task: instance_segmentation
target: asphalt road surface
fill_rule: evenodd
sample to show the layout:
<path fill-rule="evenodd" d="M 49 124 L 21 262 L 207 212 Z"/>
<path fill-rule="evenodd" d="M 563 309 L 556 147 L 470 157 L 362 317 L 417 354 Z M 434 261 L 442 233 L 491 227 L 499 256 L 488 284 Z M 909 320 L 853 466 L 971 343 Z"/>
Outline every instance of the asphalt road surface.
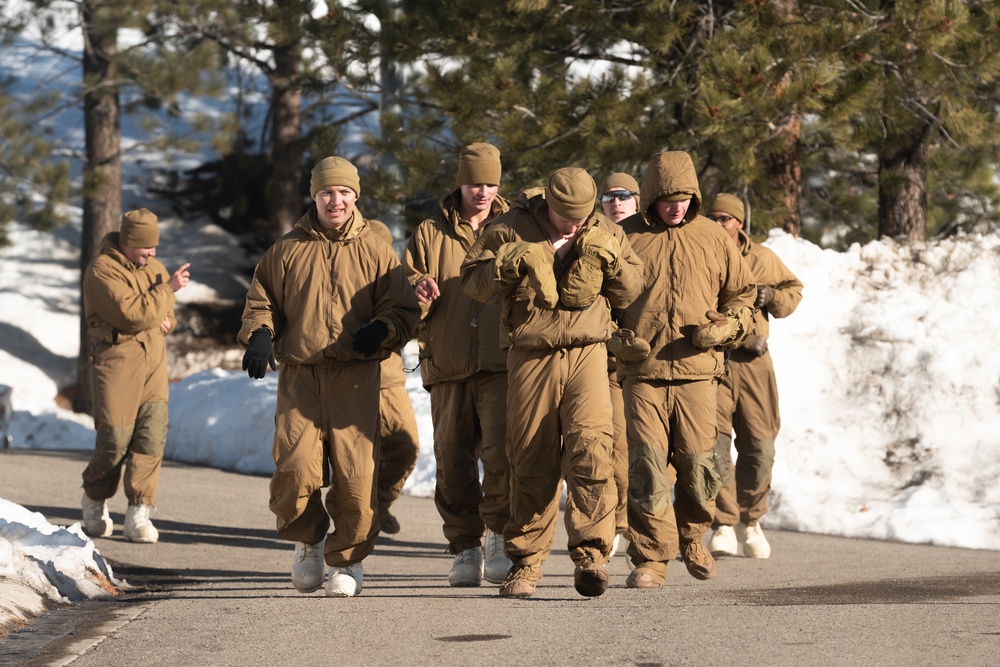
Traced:
<path fill-rule="evenodd" d="M 231 666 L 313 664 L 350 665 L 577 665 L 993 665 L 1000 664 L 1000 552 L 935 547 L 770 531 L 771 559 L 720 558 L 717 577 L 704 583 L 691 578 L 679 562 L 671 564 L 665 587 L 651 591 L 626 590 L 627 563 L 619 554 L 610 565 L 611 587 L 600 598 L 583 598 L 575 592 L 562 524 L 535 597 L 518 600 L 499 599 L 496 586 L 449 588 L 446 580 L 451 561 L 431 499 L 404 497 L 393 508 L 403 527 L 398 536 L 380 537 L 374 554 L 365 561 L 364 590 L 358 598 L 327 599 L 322 592 L 300 595 L 290 585 L 291 544 L 277 539 L 267 505 L 268 479 L 166 462 L 154 521 L 161 534 L 156 545 L 130 544 L 120 534 L 126 502 L 121 491 L 110 503 L 116 534 L 97 540 L 98 549 L 132 588 L 120 598 L 57 607 L 0 641 L 0 665 L 64 665 L 104 667 L 144 665 L 210 665 Z M 43 514 L 54 524 L 79 521 L 80 476 L 88 456 L 82 452 L 0 451 L 0 496 Z"/>

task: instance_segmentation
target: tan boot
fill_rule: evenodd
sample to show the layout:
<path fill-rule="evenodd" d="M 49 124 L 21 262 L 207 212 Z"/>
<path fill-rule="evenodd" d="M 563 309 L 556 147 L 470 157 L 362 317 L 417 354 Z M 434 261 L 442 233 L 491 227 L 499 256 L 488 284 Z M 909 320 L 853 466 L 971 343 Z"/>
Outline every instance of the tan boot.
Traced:
<path fill-rule="evenodd" d="M 540 571 L 536 568 L 523 565 L 515 565 L 511 569 L 499 590 L 499 596 L 506 598 L 524 598 L 529 597 L 535 593 L 537 582 L 540 577 Z"/>
<path fill-rule="evenodd" d="M 683 551 L 683 559 L 689 573 L 695 578 L 701 580 L 708 580 L 715 576 L 717 569 L 715 560 L 703 544 L 698 540 L 687 545 Z"/>
<path fill-rule="evenodd" d="M 578 563 L 574 573 L 574 585 L 577 592 L 582 595 L 588 597 L 596 597 L 602 595 L 608 587 L 609 577 L 605 566 L 591 561 L 583 563 Z"/>
<path fill-rule="evenodd" d="M 641 564 L 631 572 L 626 580 L 626 588 L 650 589 L 661 588 L 665 580 L 665 575 L 657 568 L 643 566 L 646 564 Z"/>

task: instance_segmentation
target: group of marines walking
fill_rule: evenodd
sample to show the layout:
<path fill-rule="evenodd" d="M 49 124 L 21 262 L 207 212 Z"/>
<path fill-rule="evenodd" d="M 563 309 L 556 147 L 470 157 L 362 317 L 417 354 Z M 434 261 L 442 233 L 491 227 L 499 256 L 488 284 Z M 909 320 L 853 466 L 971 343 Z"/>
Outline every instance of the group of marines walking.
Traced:
<path fill-rule="evenodd" d="M 698 580 L 716 576 L 715 555 L 769 556 L 770 548 L 758 522 L 765 515 L 779 422 L 776 382 L 767 346 L 768 318 L 789 316 L 801 299 L 802 284 L 769 249 L 753 242 L 744 230 L 745 204 L 734 195 L 720 194 L 705 208 L 691 156 L 674 150 L 653 155 L 639 184 L 628 174 L 612 173 L 599 188 L 584 168 L 560 168 L 541 186 L 508 201 L 498 193 L 503 169 L 496 146 L 477 142 L 460 151 L 456 189 L 441 198 L 438 212 L 415 228 L 400 262 L 384 224 L 365 218 L 357 204 L 362 192 L 357 168 L 342 157 L 327 157 L 312 169 L 310 191 L 314 204 L 289 233 L 263 253 L 248 291 L 238 341 L 245 349 L 244 370 L 257 379 L 280 362 L 270 498 L 279 536 L 296 544 L 291 578 L 296 590 L 349 598 L 362 592 L 364 562 L 380 533 L 401 529 L 389 510 L 416 462 L 419 446 L 399 350 L 416 334 L 422 381 L 430 396 L 436 475 L 434 499 L 453 560 L 447 581 L 453 586 L 499 585 L 499 596 L 517 598 L 533 595 L 552 547 L 565 483 L 565 522 L 576 590 L 585 597 L 604 594 L 609 582 L 607 562 L 622 547 L 632 568 L 624 585 L 632 589 L 662 587 L 669 562 L 679 557 Z M 85 529 L 95 528 L 105 500 L 118 486 L 84 484 Z M 130 505 L 152 506 L 152 496 L 129 496 Z M 109 479 L 118 474 L 124 457 L 111 458 Z M 734 430 L 737 460 L 730 458 Z"/>

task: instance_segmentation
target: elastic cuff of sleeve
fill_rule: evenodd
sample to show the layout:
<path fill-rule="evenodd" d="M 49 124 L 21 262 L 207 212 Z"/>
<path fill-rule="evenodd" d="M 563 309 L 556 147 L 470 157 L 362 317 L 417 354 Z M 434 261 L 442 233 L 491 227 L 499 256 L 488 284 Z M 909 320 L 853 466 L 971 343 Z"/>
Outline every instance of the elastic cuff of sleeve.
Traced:
<path fill-rule="evenodd" d="M 397 341 L 397 331 L 396 327 L 392 321 L 385 317 L 378 317 L 374 319 L 386 324 L 387 332 L 386 338 L 382 341 L 381 345 L 383 348 L 392 347 Z"/>

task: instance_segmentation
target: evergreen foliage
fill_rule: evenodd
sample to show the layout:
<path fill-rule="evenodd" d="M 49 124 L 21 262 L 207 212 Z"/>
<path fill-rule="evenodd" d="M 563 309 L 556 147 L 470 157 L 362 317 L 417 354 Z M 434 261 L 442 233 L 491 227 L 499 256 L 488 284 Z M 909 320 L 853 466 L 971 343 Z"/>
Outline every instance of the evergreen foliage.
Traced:
<path fill-rule="evenodd" d="M 542 183 L 556 167 L 585 166 L 598 181 L 613 170 L 641 176 L 650 155 L 660 150 L 687 150 L 696 162 L 705 199 L 724 190 L 745 197 L 756 238 L 775 225 L 832 246 L 901 233 L 911 237 L 998 228 L 998 188 L 997 79 L 1000 74 L 1000 6 L 987 0 L 900 2 L 889 0 L 580 0 L 511 0 L 487 4 L 465 0 L 363 0 L 331 5 L 327 14 L 314 17 L 314 0 L 88 0 L 110 9 L 109 29 L 134 31 L 142 38 L 121 51 L 117 82 L 125 111 L 153 109 L 186 116 L 176 92 L 213 84 L 222 64 L 249 75 L 237 80 L 233 115 L 225 119 L 214 144 L 222 188 L 213 183 L 212 200 L 249 230 L 287 226 L 308 204 L 308 167 L 328 154 L 343 154 L 361 167 L 365 189 L 360 206 L 369 217 L 391 218 L 402 208 L 411 226 L 435 210 L 438 198 L 455 188 L 457 153 L 464 144 L 489 140 L 500 148 L 504 165 L 503 193 L 510 196 Z M 66 156 L 60 138 L 37 134 L 20 149 L 18 142 L 45 100 L 39 97 L 31 106 L 9 97 L 0 99 L 5 116 L 0 178 L 21 180 L 6 201 L 8 215 L 28 216 L 32 199 L 36 216 L 54 220 L 58 196 L 69 196 L 68 178 L 44 156 Z M 269 122 L 261 137 L 249 138 L 241 116 L 254 92 L 268 95 Z M 53 16 L 57 7 L 73 13 L 83 0 L 34 0 L 37 15 Z M 160 148 L 191 148 L 152 123 L 148 141 Z M 346 128 L 371 115 L 362 151 Z M 263 73 L 269 89 L 253 91 L 251 81 Z M 19 27 L 4 12 L 6 34 Z M 266 146 L 264 155 L 253 155 L 249 145 Z"/>

